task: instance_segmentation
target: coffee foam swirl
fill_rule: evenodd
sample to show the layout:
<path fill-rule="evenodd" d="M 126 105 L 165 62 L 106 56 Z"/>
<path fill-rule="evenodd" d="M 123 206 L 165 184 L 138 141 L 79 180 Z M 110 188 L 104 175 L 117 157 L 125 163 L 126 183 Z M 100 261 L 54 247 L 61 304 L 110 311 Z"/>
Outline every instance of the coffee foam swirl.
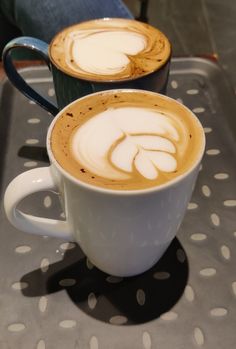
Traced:
<path fill-rule="evenodd" d="M 71 32 L 66 38 L 65 43 L 65 59 L 67 64 L 72 70 L 81 74 L 96 74 L 111 75 L 121 73 L 130 63 L 129 55 L 133 56 L 145 49 L 146 43 L 145 37 L 135 32 L 115 31 L 116 30 L 108 31 L 104 29 L 98 32 L 93 30 L 84 30 Z"/>
<path fill-rule="evenodd" d="M 54 38 L 50 46 L 49 53 L 53 62 L 57 67 L 70 75 L 96 81 L 123 80 L 149 74 L 165 64 L 170 55 L 170 43 L 163 33 L 151 26 L 134 20 L 122 19 L 101 19 L 81 23 L 65 29 Z"/>
<path fill-rule="evenodd" d="M 176 152 L 180 156 L 185 150 L 186 145 L 183 141 L 179 146 L 180 130 L 182 139 L 186 138 L 187 131 L 181 123 L 173 120 L 170 116 L 161 114 L 155 111 L 142 108 L 126 107 L 125 108 L 109 109 L 95 116 L 74 132 L 72 139 L 72 148 L 73 156 L 84 166 L 90 171 L 95 174 L 105 178 L 120 180 L 131 178 L 137 172 L 147 180 L 152 180 L 158 177 L 159 172 L 174 172 L 177 167 Z"/>
<path fill-rule="evenodd" d="M 83 182 L 96 186 L 119 190 L 130 190 L 143 189 L 161 185 L 185 173 L 195 163 L 204 146 L 204 132 L 199 122 L 192 112 L 181 104 L 165 96 L 150 92 L 138 90 L 111 90 L 89 95 L 74 102 L 61 111 L 53 126 L 51 133 L 50 141 L 52 152 L 57 162 L 70 174 Z"/>

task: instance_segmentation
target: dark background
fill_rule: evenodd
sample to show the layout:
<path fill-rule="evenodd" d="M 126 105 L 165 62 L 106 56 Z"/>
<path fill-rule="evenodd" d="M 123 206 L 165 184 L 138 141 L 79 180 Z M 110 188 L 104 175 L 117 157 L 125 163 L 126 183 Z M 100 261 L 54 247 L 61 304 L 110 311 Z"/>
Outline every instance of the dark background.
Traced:
<path fill-rule="evenodd" d="M 172 43 L 173 53 L 174 56 L 190 56 L 213 55 L 217 58 L 221 66 L 224 70 L 236 94 L 236 0 L 148 0 L 147 16 L 148 22 L 165 33 Z M 140 15 L 141 0 L 124 0 L 125 3 L 136 17 Z"/>

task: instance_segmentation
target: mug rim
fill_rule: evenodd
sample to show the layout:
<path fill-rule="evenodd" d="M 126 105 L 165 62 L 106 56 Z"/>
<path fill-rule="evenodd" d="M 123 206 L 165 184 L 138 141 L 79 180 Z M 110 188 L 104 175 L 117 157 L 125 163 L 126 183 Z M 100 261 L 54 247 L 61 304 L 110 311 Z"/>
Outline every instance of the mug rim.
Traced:
<path fill-rule="evenodd" d="M 169 63 L 172 55 L 172 46 L 170 41 L 166 35 L 159 29 L 147 23 L 142 22 L 135 19 L 130 18 L 108 17 L 101 18 L 97 18 L 89 20 L 82 21 L 82 22 L 70 25 L 59 31 L 55 34 L 51 41 L 49 45 L 48 52 L 51 63 L 60 71 L 68 76 L 93 83 L 117 83 L 117 84 L 125 82 L 131 82 L 151 75 L 160 71 Z M 142 24 L 153 28 L 162 34 L 165 38 L 168 43 L 169 47 L 169 55 L 163 61 L 158 68 L 136 77 L 119 79 L 105 79 L 101 80 L 94 78 L 88 78 L 84 77 L 72 72 L 68 72 L 57 64 L 53 58 L 51 52 L 53 43 L 57 36 L 61 34 L 65 30 L 74 27 L 77 25 L 84 24 L 91 22 L 100 21 L 111 21 L 113 20 L 117 20 L 137 22 Z"/>
<path fill-rule="evenodd" d="M 204 154 L 206 143 L 206 139 L 204 130 L 202 125 L 197 116 L 187 107 L 178 101 L 168 96 L 163 95 L 159 93 L 155 92 L 138 89 L 111 89 L 93 93 L 82 97 L 77 99 L 66 106 L 57 114 L 51 123 L 48 129 L 47 134 L 46 145 L 47 151 L 50 161 L 50 166 L 55 166 L 58 170 L 61 173 L 69 180 L 75 184 L 87 190 L 99 193 L 115 195 L 120 196 L 129 196 L 149 194 L 162 191 L 168 188 L 176 185 L 183 179 L 189 176 L 200 164 L 202 160 Z M 185 109 L 190 113 L 197 123 L 201 132 L 201 142 L 198 151 L 197 155 L 193 163 L 187 171 L 161 185 L 155 185 L 151 187 L 140 189 L 129 189 L 127 190 L 123 189 L 114 189 L 102 187 L 94 184 L 87 183 L 75 177 L 62 167 L 56 159 L 52 151 L 51 146 L 51 134 L 54 126 L 57 121 L 62 114 L 72 105 L 76 103 L 81 100 L 85 99 L 89 96 L 105 93 L 112 93 L 117 94 L 120 92 L 136 92 L 148 94 L 153 94 L 165 99 L 173 101 Z"/>

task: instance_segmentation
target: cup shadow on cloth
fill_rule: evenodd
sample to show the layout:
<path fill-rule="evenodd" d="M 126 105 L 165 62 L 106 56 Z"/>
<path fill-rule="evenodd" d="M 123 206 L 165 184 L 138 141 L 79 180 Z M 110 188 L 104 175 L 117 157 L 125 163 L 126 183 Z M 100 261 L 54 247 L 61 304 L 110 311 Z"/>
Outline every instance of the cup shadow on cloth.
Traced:
<path fill-rule="evenodd" d="M 92 266 L 87 260 L 81 250 L 78 246 L 66 252 L 62 261 L 51 264 L 45 273 L 40 269 L 34 270 L 23 276 L 20 282 L 27 282 L 29 286 L 21 291 L 25 297 L 36 297 L 54 293 L 65 289 L 69 298 L 79 309 L 88 315 L 98 320 L 108 323 L 123 325 L 132 325 L 144 323 L 158 318 L 163 314 L 171 310 L 178 301 L 183 293 L 187 283 L 189 271 L 189 266 L 187 258 L 183 248 L 178 239 L 175 238 L 166 252 L 156 265 L 143 274 L 133 277 L 124 278 L 112 277 Z"/>

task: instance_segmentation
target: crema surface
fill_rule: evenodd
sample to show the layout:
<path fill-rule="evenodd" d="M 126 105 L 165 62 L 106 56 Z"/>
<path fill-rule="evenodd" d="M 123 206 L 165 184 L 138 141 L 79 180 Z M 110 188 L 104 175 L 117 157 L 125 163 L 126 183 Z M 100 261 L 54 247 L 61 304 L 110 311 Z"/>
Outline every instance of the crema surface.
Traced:
<path fill-rule="evenodd" d="M 147 24 L 133 20 L 125 19 L 98 19 L 77 24 L 65 29 L 57 35 L 52 41 L 49 52 L 52 62 L 61 70 L 72 76 L 94 81 L 126 80 L 143 76 L 157 70 L 166 63 L 170 56 L 170 43 L 164 34 L 157 29 Z"/>
<path fill-rule="evenodd" d="M 163 184 L 186 172 L 197 160 L 203 146 L 204 135 L 201 125 L 195 116 L 183 105 L 167 97 L 146 91 L 119 90 L 115 91 L 106 91 L 98 94 L 90 95 L 73 103 L 62 111 L 52 130 L 51 139 L 51 146 L 53 154 L 60 165 L 73 176 L 85 182 L 98 186 L 120 190 L 129 190 L 142 189 Z"/>

